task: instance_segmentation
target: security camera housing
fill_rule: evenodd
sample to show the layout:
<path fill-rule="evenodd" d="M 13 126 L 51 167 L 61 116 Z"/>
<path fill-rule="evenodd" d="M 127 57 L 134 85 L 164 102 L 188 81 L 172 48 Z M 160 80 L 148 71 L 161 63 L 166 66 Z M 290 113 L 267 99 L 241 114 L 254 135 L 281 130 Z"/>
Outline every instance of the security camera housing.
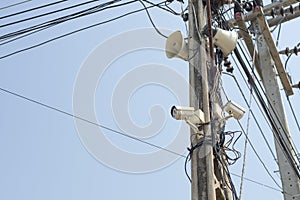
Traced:
<path fill-rule="evenodd" d="M 241 106 L 234 102 L 230 100 L 231 101 L 228 101 L 224 107 L 224 110 L 231 116 L 238 120 L 239 120 L 243 117 L 245 113 L 245 109 L 241 107 Z"/>
<path fill-rule="evenodd" d="M 200 109 L 196 110 L 192 107 L 191 107 L 173 106 L 171 109 L 171 115 L 174 119 L 179 120 L 185 120 L 190 122 L 194 124 L 197 124 L 204 123 L 205 120 L 204 115 L 204 114 Z"/>

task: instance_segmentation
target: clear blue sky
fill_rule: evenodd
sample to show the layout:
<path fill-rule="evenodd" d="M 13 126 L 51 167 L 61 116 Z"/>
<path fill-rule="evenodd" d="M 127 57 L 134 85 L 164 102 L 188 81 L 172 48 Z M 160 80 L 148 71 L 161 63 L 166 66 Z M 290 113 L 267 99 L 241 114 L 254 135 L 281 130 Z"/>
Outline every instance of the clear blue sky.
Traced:
<path fill-rule="evenodd" d="M 62 110 L 69 113 L 74 113 L 92 120 L 88 108 L 94 111 L 99 124 L 121 131 L 139 138 L 144 141 L 168 148 L 186 156 L 186 148 L 189 138 L 188 128 L 184 123 L 171 119 L 169 112 L 171 106 L 175 104 L 188 105 L 188 63 L 177 59 L 167 59 L 163 50 L 165 40 L 154 31 L 145 12 L 141 12 L 122 19 L 81 32 L 19 54 L 0 60 L 0 87 L 4 88 Z M 71 117 L 5 93 L 0 91 L 0 156 L 1 160 L 0 171 L 0 199 L 16 200 L 21 199 L 35 200 L 42 199 L 67 199 L 78 200 L 87 199 L 91 200 L 98 199 L 190 199 L 190 184 L 184 173 L 184 158 L 179 157 L 125 137 L 86 123 L 79 124 Z M 0 56 L 4 55 L 66 33 L 142 7 L 139 1 L 126 7 L 112 9 L 75 20 L 70 21 L 17 41 L 1 46 Z M 150 12 L 156 25 L 163 33 L 168 34 L 172 31 L 181 30 L 186 37 L 185 26 L 181 19 L 155 7 Z M 279 182 L 278 174 L 272 172 L 278 169 L 263 140 L 255 123 L 251 117 L 249 135 L 253 144 L 275 178 Z M 267 174 L 249 146 L 245 177 L 272 187 L 278 188 Z M 282 199 L 281 192 L 244 180 L 243 199 Z M 299 41 L 295 27 L 299 26 L 300 21 L 297 19 L 283 25 L 279 42 L 279 49 L 295 46 Z M 0 35 L 78 11 L 98 4 L 94 3 L 86 6 L 11 26 L 0 28 Z M 3 24 L 82 2 L 78 0 L 73 0 L 34 12 L 1 20 L 0 24 Z M 223 75 L 223 83 L 226 91 L 231 99 L 246 107 L 233 79 Z M 52 2 L 33 0 L 18 6 L 0 10 L 1 16 Z M 299 58 L 293 55 L 289 62 L 288 69 L 294 81 L 300 81 Z M 293 139 L 299 149 L 300 133 L 286 104 L 286 109 Z M 253 102 L 253 108 L 265 134 L 273 147 L 272 132 Z M 291 99 L 298 118 L 300 111 L 298 104 L 300 97 L 298 90 Z M 241 174 L 242 159 L 229 169 L 236 174 Z M 226 130 L 241 130 L 236 122 L 232 120 L 227 123 Z M 236 66 L 234 72 L 243 88 L 246 88 Z M 245 138 L 241 137 L 236 148 L 242 152 Z M 1 1 L 0 8 L 9 5 L 20 1 Z M 238 192 L 240 181 L 238 177 L 232 176 Z M 246 127 L 248 111 L 241 123 Z M 180 11 L 179 2 L 174 2 L 174 9 Z M 89 91 L 93 95 L 93 99 L 85 99 Z M 104 143 L 104 137 L 99 139 L 103 133 L 110 143 Z M 90 135 L 94 140 L 84 139 Z M 249 99 L 249 91 L 245 90 L 246 95 Z"/>

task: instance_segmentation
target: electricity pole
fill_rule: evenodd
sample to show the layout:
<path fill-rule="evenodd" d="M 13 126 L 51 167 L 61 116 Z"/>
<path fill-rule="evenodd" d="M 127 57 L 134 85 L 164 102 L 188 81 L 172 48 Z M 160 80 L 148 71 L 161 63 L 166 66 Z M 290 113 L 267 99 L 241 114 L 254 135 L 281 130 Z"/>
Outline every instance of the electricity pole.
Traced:
<path fill-rule="evenodd" d="M 250 53 L 253 57 L 256 69 L 262 81 L 267 99 L 268 110 L 267 110 L 273 130 L 275 142 L 275 147 L 277 155 L 277 160 L 279 167 L 280 175 L 284 197 L 285 200 L 300 200 L 300 184 L 298 162 L 291 138 L 287 122 L 278 82 L 278 78 L 280 80 L 286 95 L 289 96 L 293 94 L 292 86 L 284 68 L 270 31 L 269 26 L 275 26 L 300 16 L 298 6 L 294 7 L 291 5 L 298 1 L 292 0 L 275 1 L 272 3 L 262 8 L 262 1 L 256 0 L 257 5 L 254 9 L 254 11 L 244 16 L 241 12 L 235 14 L 235 20 L 229 20 L 228 23 L 232 28 L 235 24 L 242 30 L 247 30 L 245 23 L 247 21 L 251 21 L 255 28 L 256 34 L 257 48 L 258 56 L 251 37 L 247 31 L 242 31 L 241 37 L 242 36 Z M 278 16 L 270 20 L 266 20 L 265 15 L 272 15 L 276 9 L 282 15 L 289 14 L 286 16 Z"/>
<path fill-rule="evenodd" d="M 200 30 L 206 23 L 206 18 L 203 7 L 202 0 L 189 0 L 189 39 L 188 43 L 189 49 L 189 71 L 190 93 L 190 105 L 196 109 L 201 108 L 205 115 L 205 121 L 209 121 L 210 119 L 207 72 L 207 63 L 208 59 L 204 41 L 200 35 Z M 206 143 L 200 148 L 196 148 L 191 155 L 191 176 L 192 182 L 191 184 L 192 200 L 216 200 L 215 195 L 213 179 L 213 156 L 212 145 Z M 195 146 L 200 142 L 199 138 L 194 136 L 193 130 L 191 130 L 191 145 Z M 204 128 L 204 133 L 208 138 L 211 133 L 210 125 L 206 125 Z"/>
<path fill-rule="evenodd" d="M 188 40 L 189 54 L 189 72 L 190 94 L 190 106 L 203 111 L 205 115 L 205 122 L 211 122 L 211 116 L 213 105 L 210 91 L 214 85 L 209 83 L 215 82 L 214 78 L 217 72 L 215 64 L 214 65 L 213 46 L 211 39 L 210 42 L 209 50 L 206 49 L 207 43 L 200 34 L 201 30 L 208 22 L 210 11 L 210 7 L 206 11 L 202 0 L 189 0 L 189 36 Z M 192 147 L 196 146 L 199 142 L 203 142 L 202 146 L 192 151 L 191 158 L 191 176 L 192 182 L 191 184 L 192 200 L 220 200 L 231 199 L 231 195 L 228 188 L 224 185 L 229 184 L 227 178 L 224 179 L 224 170 L 218 165 L 218 161 L 214 155 L 214 148 L 216 137 L 212 124 L 208 123 L 202 126 L 202 131 L 203 135 L 199 138 L 191 129 L 191 143 Z M 228 182 L 221 185 L 221 180 Z M 210 5 L 208 0 L 206 3 Z M 208 30 L 211 34 L 211 29 Z M 208 13 L 208 19 L 206 14 L 206 13 Z"/>
<path fill-rule="evenodd" d="M 274 128 L 278 129 L 273 131 L 279 131 L 279 136 L 275 141 L 275 146 L 279 168 L 283 191 L 284 197 L 285 200 L 300 200 L 300 182 L 297 170 L 297 164 L 296 153 L 293 146 L 285 114 L 285 112 L 281 96 L 275 68 L 273 63 L 275 63 L 278 72 L 278 65 L 280 65 L 281 60 L 275 60 L 279 57 L 278 52 L 270 33 L 269 28 L 263 15 L 258 15 L 256 26 L 256 30 L 258 31 L 257 38 L 257 45 L 259 56 L 260 66 L 262 66 L 261 70 L 262 80 L 268 100 L 269 108 L 270 113 L 277 127 Z M 260 7 L 255 8 L 255 12 L 262 12 Z M 293 93 L 290 91 L 286 91 L 287 96 L 288 95 Z M 286 149 L 282 147 L 282 144 L 286 145 Z M 294 161 L 289 160 L 289 155 Z"/>

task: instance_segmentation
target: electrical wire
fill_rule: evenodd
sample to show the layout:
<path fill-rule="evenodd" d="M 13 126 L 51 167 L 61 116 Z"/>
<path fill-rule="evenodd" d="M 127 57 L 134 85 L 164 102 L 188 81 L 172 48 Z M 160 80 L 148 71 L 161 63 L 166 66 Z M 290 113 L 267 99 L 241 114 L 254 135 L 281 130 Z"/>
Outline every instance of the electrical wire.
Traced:
<path fill-rule="evenodd" d="M 256 115 L 254 114 L 252 109 L 250 110 L 249 110 L 263 138 L 274 160 L 278 165 L 277 160 L 275 154 L 272 149 L 270 145 L 268 140 L 265 135 L 260 124 L 257 119 Z M 250 104 L 247 100 L 243 91 L 235 76 L 229 73 L 223 72 L 223 74 L 225 74 L 233 78 L 235 82 L 238 87 L 239 91 L 241 94 L 244 100 L 244 101 L 249 108 Z M 255 97 L 254 100 L 255 100 L 257 105 L 259 106 L 258 102 L 257 101 Z M 264 114 L 261 108 L 259 107 L 261 113 Z M 268 121 L 265 117 L 265 120 L 268 124 Z M 222 89 L 223 91 L 225 90 L 223 89 Z M 270 127 L 271 129 L 271 126 Z"/>
<path fill-rule="evenodd" d="M 214 148 L 214 154 L 217 160 L 219 165 L 223 170 L 224 171 L 226 176 L 227 176 L 227 181 L 225 178 L 225 185 L 227 185 L 231 191 L 233 195 L 233 200 L 238 200 L 237 192 L 236 191 L 233 181 L 232 181 L 230 173 L 228 167 L 223 158 L 224 156 L 227 157 L 226 153 L 223 151 L 222 150 L 218 151 Z M 229 180 L 229 184 L 228 186 L 228 182 Z M 222 153 L 222 155 L 219 154 Z"/>
<path fill-rule="evenodd" d="M 242 170 L 240 182 L 240 187 L 239 200 L 243 199 L 242 198 L 242 194 L 244 178 L 245 171 L 246 165 L 247 148 L 248 140 L 246 139 L 245 138 L 244 145 L 243 159 Z M 246 136 L 247 138 L 249 134 L 250 120 L 251 116 L 251 112 L 252 108 L 251 109 L 253 95 L 252 88 L 250 90 L 250 96 L 248 110 L 249 110 L 248 114 L 246 130 Z"/>
<path fill-rule="evenodd" d="M 277 118 L 277 123 L 274 118 L 274 117 L 271 113 L 270 108 L 272 112 L 276 113 L 272 105 L 267 97 L 265 92 L 263 91 L 262 91 L 268 102 L 270 106 L 268 107 L 263 97 L 260 92 L 258 87 L 255 85 L 257 81 L 262 90 L 262 87 L 256 75 L 254 73 L 254 76 L 256 80 L 256 82 L 254 80 L 244 62 L 240 57 L 240 55 L 237 49 L 235 49 L 234 52 L 236 55 L 240 63 L 254 90 L 262 106 L 265 113 L 271 124 L 274 131 L 275 140 L 277 141 L 284 154 L 290 165 L 294 170 L 297 176 L 300 177 L 299 171 L 299 167 L 297 166 L 297 162 L 290 152 L 289 148 L 287 145 L 285 140 L 283 139 L 281 134 L 279 130 L 278 124 L 280 125 L 282 130 L 285 132 L 285 130 L 277 115 L 274 116 Z M 292 145 L 291 146 L 291 147 L 295 153 L 295 151 Z"/>
<path fill-rule="evenodd" d="M 8 90 L 1 87 L 0 88 L 1 91 L 14 96 L 43 107 L 51 110 L 65 115 L 70 117 L 75 118 L 82 121 L 92 125 L 97 126 L 101 128 L 105 129 L 111 132 L 118 134 L 136 141 L 153 147 L 170 153 L 181 157 L 185 158 L 186 156 L 176 152 L 157 145 L 143 140 L 133 136 L 120 131 L 115 130 L 106 126 L 100 124 L 81 117 L 79 116 L 77 116 L 71 113 L 55 107 L 49 105 L 33 99 L 9 90 Z"/>
<path fill-rule="evenodd" d="M 69 0 L 62 0 L 58 1 L 51 3 L 36 7 L 26 10 L 11 14 L 3 16 L 4 17 L 0 17 L 0 19 L 3 19 L 18 15 L 26 13 L 32 11 L 47 7 L 61 3 L 68 1 Z"/>
<path fill-rule="evenodd" d="M 2 10 L 16 6 L 22 4 L 26 3 L 30 1 L 33 1 L 31 0 L 24 0 L 24 1 L 17 3 L 12 4 L 7 6 L 1 7 L 0 10 Z"/>
<path fill-rule="evenodd" d="M 180 15 L 180 13 L 178 13 L 168 6 L 170 3 L 171 5 L 171 2 L 165 1 L 164 6 L 167 8 L 165 8 L 160 5 L 158 5 L 150 1 L 146 0 L 141 0 L 147 3 L 155 6 L 174 15 Z"/>
<path fill-rule="evenodd" d="M 286 95 L 288 103 L 290 108 L 295 121 L 299 132 L 300 132 L 300 125 L 296 115 L 293 107 L 290 101 L 290 98 L 287 96 Z"/>
<path fill-rule="evenodd" d="M 189 174 L 188 175 L 187 166 L 188 160 L 190 159 L 190 155 L 189 153 L 186 157 L 184 166 L 184 170 L 186 175 L 190 182 L 191 184 L 192 182 L 192 180 Z"/>
<path fill-rule="evenodd" d="M 231 165 L 235 164 L 237 160 L 241 157 L 241 153 L 235 149 L 235 146 L 240 137 L 241 137 L 242 133 L 241 131 L 228 131 L 224 132 L 225 137 L 227 136 L 231 137 L 230 138 L 226 143 L 223 148 L 226 153 L 225 157 L 226 157 L 227 160 L 229 165 Z M 235 140 L 234 139 L 236 133 L 240 133 L 239 134 Z M 235 156 L 233 157 L 229 156 L 229 153 L 231 153 Z M 230 147 L 231 144 L 231 149 Z"/>
<path fill-rule="evenodd" d="M 280 22 L 279 29 L 277 34 L 276 43 L 276 47 L 278 47 L 279 41 L 279 39 L 281 31 L 282 24 Z"/>
<path fill-rule="evenodd" d="M 134 14 L 145 10 L 143 9 L 138 9 L 124 14 L 117 17 L 112 18 L 108 20 L 93 24 L 93 25 L 86 26 L 86 27 L 75 30 L 59 36 L 53 38 L 37 44 L 21 49 L 5 55 L 0 57 L 0 59 L 3 59 L 20 53 L 26 51 L 30 50 L 49 43 L 54 41 L 74 34 L 91 28 L 105 24 L 122 18 L 132 14 Z M 152 8 L 156 6 L 154 6 L 149 6 L 146 8 Z M 164 2 L 159 3 L 159 5 L 160 5 L 165 2 L 163 1 Z"/>
<path fill-rule="evenodd" d="M 237 120 L 236 120 L 242 131 L 244 136 L 245 136 L 246 140 L 248 140 L 248 142 L 251 148 L 261 164 L 269 176 L 278 187 L 279 188 L 282 190 L 282 188 L 272 175 L 268 168 L 267 167 L 263 160 L 258 153 L 255 148 L 248 136 L 247 136 L 243 127 L 241 123 Z M 228 97 L 224 89 L 225 88 L 222 88 L 227 100 L 228 100 Z"/>
<path fill-rule="evenodd" d="M 122 6 L 136 2 L 138 0 L 133 0 L 125 3 L 114 5 L 110 5 L 120 1 L 122 0 L 113 0 L 108 2 L 100 4 L 100 5 L 92 7 L 88 9 L 71 14 L 61 17 L 57 18 L 53 20 L 47 21 L 37 25 L 32 26 L 28 28 L 23 29 L 7 34 L 0 36 L 0 41 L 3 40 L 18 36 L 24 34 L 28 32 L 34 31 L 38 29 L 42 29 L 46 27 L 57 25 L 64 22 L 81 17 L 92 14 L 98 12 L 108 9 Z"/>
<path fill-rule="evenodd" d="M 271 189 L 275 191 L 281 192 L 282 194 L 282 190 L 276 188 L 265 184 L 254 180 L 252 179 L 250 179 L 246 177 L 244 177 L 244 180 L 248 181 L 261 186 Z M 241 178 L 241 176 L 235 173 L 233 173 L 231 172 L 230 174 L 239 178 Z"/>
<path fill-rule="evenodd" d="M 202 141 L 200 141 L 196 144 L 193 146 L 191 143 L 191 148 L 187 148 L 189 152 L 185 159 L 184 170 L 186 175 L 190 182 L 191 184 L 192 180 L 187 171 L 187 166 L 188 160 L 190 160 L 192 156 L 192 155 L 196 149 L 200 148 L 204 143 L 203 139 Z"/>
<path fill-rule="evenodd" d="M 297 165 L 297 161 L 291 153 L 290 148 L 296 153 L 295 149 L 292 143 L 292 140 L 285 141 L 283 137 L 280 132 L 280 129 L 285 132 L 286 135 L 288 135 L 284 127 L 279 119 L 277 115 L 272 115 L 271 112 L 276 113 L 275 110 L 270 102 L 270 101 L 263 89 L 262 85 L 260 84 L 259 80 L 254 72 L 255 71 L 252 71 L 254 76 L 255 77 L 253 78 L 250 73 L 241 56 L 237 48 L 233 50 L 244 71 L 257 96 L 262 107 L 271 125 L 274 132 L 275 140 L 277 141 L 285 156 L 290 165 L 293 169 L 298 177 L 300 178 L 299 166 Z M 256 84 L 257 81 L 260 88 L 260 91 Z M 269 105 L 269 108 L 267 105 L 265 101 L 265 99 L 266 99 Z M 246 59 L 246 60 L 250 66 L 251 66 L 248 59 Z M 264 97 L 260 94 L 263 93 Z M 290 145 L 286 144 L 287 141 Z M 224 18 L 221 20 L 225 21 Z M 255 83 L 254 78 L 256 79 Z M 238 42 L 238 46 L 240 46 L 239 44 Z M 245 54 L 243 51 L 241 52 Z M 277 126 L 280 125 L 280 127 Z"/>
<path fill-rule="evenodd" d="M 109 6 L 105 8 L 98 10 L 100 6 L 96 6 L 73 14 L 58 18 L 54 20 L 49 21 L 24 29 L 8 34 L 1 36 L 0 35 L 0 40 L 2 39 L 3 40 L 7 39 L 11 37 L 16 37 L 16 38 L 0 43 L 0 46 L 6 44 L 10 43 L 17 40 L 28 36 L 44 30 L 47 29 L 64 22 L 70 20 L 80 17 L 90 14 L 93 14 L 89 11 L 97 12 L 105 10 L 111 8 L 113 8 L 129 4 L 134 2 L 136 1 L 132 1 L 121 4 L 119 4 L 115 6 Z M 159 4 L 155 4 L 149 1 L 145 0 L 144 1 L 156 7 L 158 7 L 168 11 L 168 9 L 164 8 Z M 80 4 L 75 5 L 67 8 L 61 9 L 62 10 L 68 9 L 74 7 L 80 6 L 85 4 L 94 2 L 96 0 L 92 0 L 94 1 L 91 1 Z M 18 37 L 15 36 L 23 34 L 23 35 Z M 35 29 L 39 29 L 40 30 L 35 30 Z M 26 33 L 26 32 L 30 32 L 31 33 Z M 59 11 L 55 11 L 53 12 L 57 12 Z"/>
<path fill-rule="evenodd" d="M 285 150 L 285 156 L 289 156 L 287 157 L 286 157 L 289 161 L 294 163 L 292 167 L 295 168 L 296 166 L 298 172 L 297 173 L 300 179 L 300 174 L 298 165 L 296 164 L 297 162 L 291 154 L 285 140 L 281 136 L 279 128 L 286 134 L 284 135 L 288 135 L 284 126 L 276 113 L 275 109 L 269 99 L 260 81 L 255 73 L 253 67 L 252 69 L 253 77 L 250 73 L 245 65 L 241 65 L 247 75 L 248 78 L 250 83 L 254 85 L 254 89 L 256 89 L 256 93 L 258 96 L 260 103 L 263 107 L 264 111 L 267 116 L 267 117 L 271 124 L 272 128 L 275 132 L 275 138 L 280 145 L 285 145 L 281 147 L 284 152 Z M 295 155 L 298 151 L 296 146 L 293 142 L 291 138 L 288 142 L 289 143 L 291 148 L 295 153 Z M 251 66 L 248 59 L 243 51 L 241 51 L 243 54 L 249 66 Z M 255 85 L 256 81 L 258 83 L 259 87 L 259 88 Z M 268 104 L 268 106 L 264 100 L 263 97 L 264 96 Z M 240 59 L 238 57 L 239 62 L 245 62 Z M 273 115 L 271 114 L 271 110 L 275 114 Z M 241 48 L 239 42 L 238 44 L 239 48 Z M 280 127 L 277 127 L 279 123 Z M 235 54 L 236 52 L 238 50 L 235 50 Z M 263 95 L 260 94 L 263 93 Z"/>
<path fill-rule="evenodd" d="M 159 35 L 160 35 L 165 38 L 169 38 L 167 36 L 160 32 L 158 28 L 156 26 L 148 10 L 148 9 L 142 0 L 138 0 L 143 6 L 151 23 L 153 27 Z"/>
<path fill-rule="evenodd" d="M 27 18 L 12 22 L 6 24 L 0 25 L 0 29 L 1 28 L 8 26 L 14 25 L 19 23 L 28 21 L 38 18 L 53 14 L 64 11 L 75 8 L 92 3 L 97 2 L 95 1 L 100 1 L 98 0 L 90 0 L 92 1 L 88 1 L 83 3 L 77 4 L 64 8 L 49 12 L 37 15 Z M 122 0 L 117 0 L 119 1 L 113 1 L 113 3 L 115 3 L 120 1 Z M 91 9 L 93 9 L 99 7 L 97 6 L 96 6 Z"/>
<path fill-rule="evenodd" d="M 51 110 L 65 115 L 74 118 L 81 120 L 92 125 L 94 125 L 107 130 L 115 133 L 129 138 L 145 144 L 168 152 L 186 159 L 188 157 L 178 153 L 159 146 L 145 141 L 140 139 L 124 133 L 113 129 L 103 125 L 96 123 L 80 117 L 81 116 L 76 116 L 70 113 L 60 109 L 41 102 L 17 93 L 0 87 L 0 90 L 15 97 L 21 98 L 21 99 L 35 104 L 40 106 Z M 244 179 L 253 183 L 267 188 L 272 189 L 276 191 L 281 191 L 275 188 L 259 182 L 249 178 Z M 234 173 L 229 173 L 235 176 L 240 177 L 240 176 Z M 201 145 L 199 143 L 198 147 Z"/>

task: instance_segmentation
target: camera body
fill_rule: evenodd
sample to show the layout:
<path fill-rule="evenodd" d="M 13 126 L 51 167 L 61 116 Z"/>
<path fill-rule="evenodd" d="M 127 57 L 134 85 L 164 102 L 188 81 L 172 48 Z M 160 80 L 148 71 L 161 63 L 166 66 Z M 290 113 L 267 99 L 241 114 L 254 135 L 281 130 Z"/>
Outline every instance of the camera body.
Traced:
<path fill-rule="evenodd" d="M 230 100 L 231 101 L 229 101 L 225 104 L 224 109 L 228 114 L 238 120 L 239 120 L 243 117 L 245 113 L 245 109 L 241 107 L 241 106 L 234 102 Z"/>
<path fill-rule="evenodd" d="M 195 110 L 194 107 L 187 107 L 177 106 L 173 106 L 171 109 L 171 115 L 174 119 L 179 120 L 185 120 L 190 122 L 194 124 L 199 124 L 204 123 L 205 119 L 204 114 L 200 109 Z"/>

